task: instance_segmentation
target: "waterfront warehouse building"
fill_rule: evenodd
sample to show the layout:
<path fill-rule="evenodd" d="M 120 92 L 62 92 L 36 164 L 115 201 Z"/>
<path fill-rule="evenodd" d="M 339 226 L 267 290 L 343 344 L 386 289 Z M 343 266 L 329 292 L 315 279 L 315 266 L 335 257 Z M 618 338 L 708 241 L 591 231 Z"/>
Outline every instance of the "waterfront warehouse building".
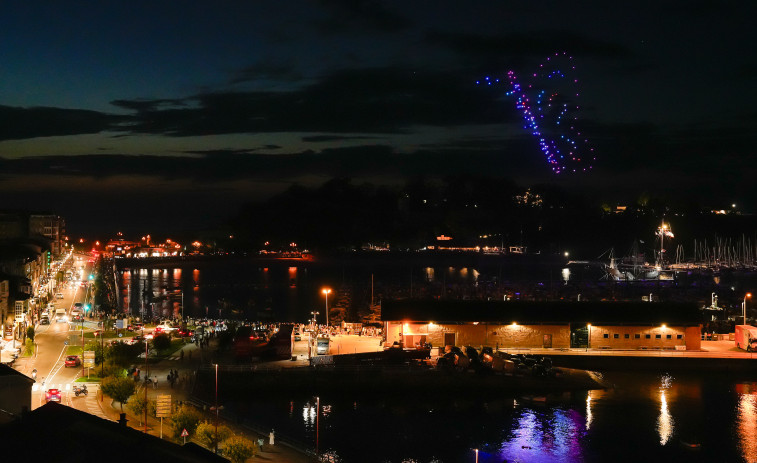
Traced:
<path fill-rule="evenodd" d="M 450 345 L 457 346 L 490 346 L 494 348 L 551 348 L 558 349 L 581 348 L 604 349 L 636 349 L 701 350 L 701 315 L 696 304 L 665 302 L 561 302 L 441 300 L 424 300 L 402 299 L 382 302 L 382 316 L 388 344 L 399 343 L 404 347 L 413 347 L 429 343 L 435 347 Z"/>

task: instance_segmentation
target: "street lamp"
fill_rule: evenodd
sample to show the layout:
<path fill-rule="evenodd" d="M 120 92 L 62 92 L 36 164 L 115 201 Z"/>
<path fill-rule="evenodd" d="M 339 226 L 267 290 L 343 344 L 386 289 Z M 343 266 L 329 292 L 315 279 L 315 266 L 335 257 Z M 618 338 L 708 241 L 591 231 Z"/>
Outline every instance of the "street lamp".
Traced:
<path fill-rule="evenodd" d="M 329 326 L 328 313 L 328 294 L 330 294 L 332 290 L 328 288 L 324 288 L 323 290 L 322 288 L 322 292 L 325 296 L 325 305 L 326 315 L 325 313 L 326 321 L 326 329 L 328 330 Z"/>
<path fill-rule="evenodd" d="M 215 453 L 217 453 L 218 447 L 218 417 L 219 413 L 218 402 L 218 363 L 214 364 L 215 368 L 215 409 L 216 413 L 215 428 Z"/>
<path fill-rule="evenodd" d="M 746 325 L 746 300 L 747 298 L 751 298 L 751 293 L 746 293 L 743 302 L 743 324 Z"/>

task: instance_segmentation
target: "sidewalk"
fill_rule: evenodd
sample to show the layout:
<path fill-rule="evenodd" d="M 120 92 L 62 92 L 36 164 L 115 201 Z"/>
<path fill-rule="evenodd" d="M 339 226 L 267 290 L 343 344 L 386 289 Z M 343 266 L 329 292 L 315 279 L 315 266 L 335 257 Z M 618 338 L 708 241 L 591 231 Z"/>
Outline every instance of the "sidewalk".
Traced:
<path fill-rule="evenodd" d="M 147 384 L 147 393 L 148 399 L 154 400 L 158 395 L 170 394 L 173 403 L 186 402 L 190 397 L 194 369 L 200 364 L 201 350 L 194 344 L 187 344 L 182 349 L 184 353 L 184 359 L 180 360 L 179 352 L 169 359 L 163 360 L 156 364 L 150 365 L 150 376 L 158 378 L 157 388 Z M 249 439 L 257 442 L 261 437 L 265 442 L 262 449 L 253 459 L 257 460 L 285 463 L 306 463 L 314 461 L 309 457 L 287 446 L 279 444 L 272 446 L 268 445 L 268 436 L 255 433 L 250 430 L 220 418 L 219 422 L 230 428 L 236 434 L 243 435 Z M 105 416 L 111 420 L 118 421 L 121 411 L 120 404 L 107 396 L 101 398 L 98 390 L 98 394 L 92 394 L 88 400 L 96 400 Z M 160 418 L 147 417 L 147 432 L 155 437 L 160 437 Z M 144 421 L 140 427 L 140 418 L 133 415 L 124 404 L 124 410 L 130 427 L 140 430 L 144 430 Z M 166 377 L 172 369 L 178 371 L 180 379 L 172 389 Z M 171 439 L 172 435 L 166 419 L 164 419 L 163 428 L 163 439 Z M 214 422 L 215 416 L 211 411 L 204 411 L 198 408 L 208 421 Z M 210 348 L 206 348 L 205 353 L 210 352 Z M 190 361 L 190 352 L 193 357 Z"/>

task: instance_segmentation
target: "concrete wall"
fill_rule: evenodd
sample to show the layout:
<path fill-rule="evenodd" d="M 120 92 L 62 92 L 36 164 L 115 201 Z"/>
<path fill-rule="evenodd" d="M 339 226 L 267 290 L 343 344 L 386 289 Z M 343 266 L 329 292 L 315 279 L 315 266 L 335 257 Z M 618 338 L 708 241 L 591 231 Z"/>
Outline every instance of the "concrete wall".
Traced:
<path fill-rule="evenodd" d="M 570 348 L 570 327 L 566 325 L 519 325 L 509 324 L 505 325 L 495 324 L 437 324 L 388 322 L 387 341 L 390 345 L 393 341 L 404 342 L 411 336 L 423 336 L 434 346 L 444 346 L 445 333 L 454 333 L 456 346 L 487 346 L 505 348 L 544 348 L 544 335 L 551 335 L 551 348 Z M 613 349 L 674 349 L 678 346 L 686 346 L 686 350 L 700 350 L 701 346 L 700 327 L 624 326 L 592 326 L 590 330 L 590 347 L 596 349 L 602 348 Z"/>

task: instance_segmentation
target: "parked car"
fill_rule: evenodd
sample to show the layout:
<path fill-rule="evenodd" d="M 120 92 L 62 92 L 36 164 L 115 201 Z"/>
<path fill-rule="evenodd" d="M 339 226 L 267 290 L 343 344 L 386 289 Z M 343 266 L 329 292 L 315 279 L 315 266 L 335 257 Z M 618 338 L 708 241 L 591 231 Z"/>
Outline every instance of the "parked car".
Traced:
<path fill-rule="evenodd" d="M 65 362 L 65 367 L 76 367 L 80 366 L 81 362 L 81 361 L 78 355 L 70 355 L 66 357 Z"/>
<path fill-rule="evenodd" d="M 61 392 L 59 389 L 55 388 L 50 388 L 52 389 L 48 389 L 45 393 L 45 401 L 48 402 L 61 402 Z"/>
<path fill-rule="evenodd" d="M 295 331 L 294 334 L 294 340 L 297 341 L 301 341 L 301 335 L 299 331 Z"/>
<path fill-rule="evenodd" d="M 56 296 L 57 299 L 63 299 L 64 297 L 63 293 L 57 293 Z"/>
<path fill-rule="evenodd" d="M 45 315 L 43 315 L 40 319 L 40 325 L 45 325 L 50 324 L 50 322 L 49 318 Z"/>

